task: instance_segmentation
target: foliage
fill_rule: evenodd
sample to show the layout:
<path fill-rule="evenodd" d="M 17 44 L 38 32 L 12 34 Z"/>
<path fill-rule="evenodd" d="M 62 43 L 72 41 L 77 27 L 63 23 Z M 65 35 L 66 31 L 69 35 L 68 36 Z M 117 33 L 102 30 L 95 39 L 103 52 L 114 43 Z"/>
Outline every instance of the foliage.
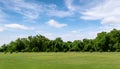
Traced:
<path fill-rule="evenodd" d="M 79 52 L 77 51 L 88 52 L 97 52 L 95 51 L 104 52 L 115 52 L 113 51 L 119 52 L 120 50 L 120 30 L 113 29 L 112 31 L 108 32 L 104 32 L 98 33 L 96 38 L 94 39 L 90 39 L 76 40 L 72 41 L 74 42 L 69 41 L 65 42 L 59 37 L 54 40 L 50 40 L 44 36 L 40 35 L 32 36 L 28 36 L 28 38 L 18 38 L 17 40 L 13 41 L 8 44 L 5 44 L 0 47 L 0 52 L 6 52 L 4 53 L 8 52 L 12 53 L 13 52 L 63 52 L 74 51 Z"/>

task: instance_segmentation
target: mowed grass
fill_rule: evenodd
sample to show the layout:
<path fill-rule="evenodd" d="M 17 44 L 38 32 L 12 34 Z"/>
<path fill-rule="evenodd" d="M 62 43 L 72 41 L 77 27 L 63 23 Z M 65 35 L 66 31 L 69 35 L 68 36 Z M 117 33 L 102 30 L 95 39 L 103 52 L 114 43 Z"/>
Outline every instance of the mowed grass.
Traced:
<path fill-rule="evenodd" d="M 0 69 L 120 69 L 120 53 L 97 53 L 99 52 L 92 53 L 88 53 L 84 52 L 84 53 L 79 52 L 75 53 L 77 52 L 71 52 L 73 53 L 67 52 L 69 53 L 18 53 L 8 54 L 0 53 Z"/>

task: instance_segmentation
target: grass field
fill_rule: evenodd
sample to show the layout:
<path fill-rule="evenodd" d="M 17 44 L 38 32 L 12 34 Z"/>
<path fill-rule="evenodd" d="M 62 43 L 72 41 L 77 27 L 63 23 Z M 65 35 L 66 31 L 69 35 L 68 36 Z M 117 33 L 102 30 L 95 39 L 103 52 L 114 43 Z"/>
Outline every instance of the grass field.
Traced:
<path fill-rule="evenodd" d="M 120 69 L 120 53 L 99 53 L 95 52 L 97 53 L 20 53 L 6 54 L 0 53 L 0 69 Z"/>

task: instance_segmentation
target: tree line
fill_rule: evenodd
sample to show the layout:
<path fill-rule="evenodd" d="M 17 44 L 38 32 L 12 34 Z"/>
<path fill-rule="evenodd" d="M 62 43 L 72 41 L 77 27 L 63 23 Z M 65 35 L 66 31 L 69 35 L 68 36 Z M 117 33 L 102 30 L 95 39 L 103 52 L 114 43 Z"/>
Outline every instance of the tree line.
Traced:
<path fill-rule="evenodd" d="M 65 42 L 59 37 L 53 40 L 51 40 L 45 37 L 46 36 L 38 35 L 34 36 L 30 36 L 27 38 L 18 38 L 17 40 L 13 41 L 12 40 L 9 44 L 5 44 L 0 47 L 0 52 L 12 52 L 10 53 L 15 52 L 74 52 L 72 51 L 79 52 L 120 52 L 120 30 L 114 29 L 112 31 L 108 32 L 104 32 L 98 33 L 96 38 L 94 39 L 87 39 L 79 40 L 69 41 Z"/>

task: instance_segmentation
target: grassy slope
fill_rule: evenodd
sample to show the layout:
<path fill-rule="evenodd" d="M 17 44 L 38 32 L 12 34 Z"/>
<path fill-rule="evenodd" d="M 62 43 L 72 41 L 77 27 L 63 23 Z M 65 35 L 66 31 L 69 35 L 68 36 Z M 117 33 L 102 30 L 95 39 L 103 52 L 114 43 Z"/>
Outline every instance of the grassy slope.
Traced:
<path fill-rule="evenodd" d="M 0 69 L 120 69 L 120 53 L 24 53 L 10 54 L 6 54 L 0 53 Z"/>

